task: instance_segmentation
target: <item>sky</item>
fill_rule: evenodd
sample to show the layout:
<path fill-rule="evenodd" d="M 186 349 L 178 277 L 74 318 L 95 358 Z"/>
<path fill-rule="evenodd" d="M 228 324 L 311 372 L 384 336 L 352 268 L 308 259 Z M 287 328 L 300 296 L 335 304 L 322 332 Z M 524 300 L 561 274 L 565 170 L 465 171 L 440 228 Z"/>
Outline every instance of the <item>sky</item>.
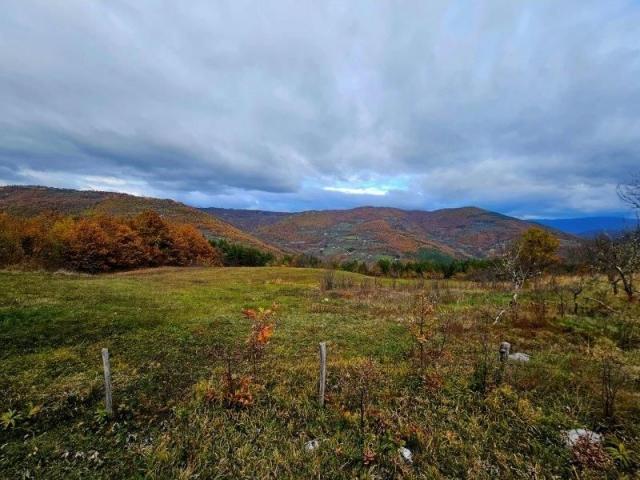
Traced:
<path fill-rule="evenodd" d="M 116 191 L 181 200 L 191 205 L 290 211 L 375 205 L 424 210 L 472 205 L 526 218 L 554 218 L 625 213 L 615 189 L 640 168 L 640 2 L 611 0 L 379 1 L 258 1 L 4 0 L 0 17 L 0 184 L 22 184 Z"/>

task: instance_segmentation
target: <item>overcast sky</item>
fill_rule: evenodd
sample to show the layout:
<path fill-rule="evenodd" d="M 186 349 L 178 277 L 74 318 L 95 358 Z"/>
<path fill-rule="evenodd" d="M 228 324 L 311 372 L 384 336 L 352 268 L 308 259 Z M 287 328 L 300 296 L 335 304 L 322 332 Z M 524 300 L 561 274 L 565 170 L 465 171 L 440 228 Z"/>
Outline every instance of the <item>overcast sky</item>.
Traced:
<path fill-rule="evenodd" d="M 640 2 L 601 0 L 470 1 L 233 1 L 4 0 L 0 17 L 0 184 L 29 184 L 118 191 L 171 198 L 202 206 L 295 210 L 380 205 L 425 209 L 473 205 L 523 217 L 561 217 L 623 212 L 614 187 L 640 168 Z"/>

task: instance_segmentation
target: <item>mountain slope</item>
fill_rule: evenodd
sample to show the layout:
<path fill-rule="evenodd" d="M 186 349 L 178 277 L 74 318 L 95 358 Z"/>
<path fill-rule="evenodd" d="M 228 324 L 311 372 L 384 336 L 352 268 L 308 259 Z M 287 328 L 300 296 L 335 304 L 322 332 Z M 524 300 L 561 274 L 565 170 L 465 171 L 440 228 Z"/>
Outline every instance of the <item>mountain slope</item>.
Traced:
<path fill-rule="evenodd" d="M 0 210 L 19 216 L 33 216 L 43 213 L 52 212 L 68 215 L 79 216 L 102 213 L 125 217 L 135 215 L 145 210 L 155 210 L 170 221 L 194 225 L 208 238 L 223 238 L 277 254 L 283 253 L 279 249 L 230 224 L 200 210 L 172 200 L 143 197 L 111 192 L 82 191 L 44 187 L 0 186 Z"/>
<path fill-rule="evenodd" d="M 362 260 L 372 260 L 380 256 L 412 258 L 439 255 L 461 258 L 491 256 L 502 246 L 530 227 L 539 225 L 478 208 L 470 207 L 432 211 L 408 211 L 394 208 L 374 207 L 361 207 L 348 210 L 313 211 L 294 213 L 215 209 L 206 209 L 235 225 L 240 226 L 265 241 L 279 246 L 284 249 L 304 252 L 326 258 L 356 258 Z M 575 243 L 575 237 L 554 230 L 565 246 Z"/>
<path fill-rule="evenodd" d="M 291 215 L 291 213 L 254 210 L 229 209 L 210 207 L 208 208 L 202 208 L 201 210 L 234 225 L 239 228 L 246 231 L 254 231 L 260 227 L 272 224 Z"/>

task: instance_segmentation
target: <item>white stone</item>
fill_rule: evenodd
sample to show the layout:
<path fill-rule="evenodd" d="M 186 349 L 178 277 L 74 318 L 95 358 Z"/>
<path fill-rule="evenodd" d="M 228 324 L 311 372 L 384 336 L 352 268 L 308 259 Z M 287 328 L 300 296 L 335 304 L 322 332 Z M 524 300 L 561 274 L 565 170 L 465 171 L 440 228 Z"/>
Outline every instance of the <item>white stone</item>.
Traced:
<path fill-rule="evenodd" d="M 594 444 L 598 444 L 602 443 L 602 435 L 597 433 L 590 430 L 579 428 L 565 431 L 564 435 L 566 443 L 569 447 L 573 447 L 577 442 L 581 438 L 587 438 L 590 442 Z"/>
<path fill-rule="evenodd" d="M 305 450 L 310 451 L 312 451 L 318 448 L 319 446 L 319 441 L 315 439 L 314 439 L 305 443 Z"/>
<path fill-rule="evenodd" d="M 519 362 L 528 362 L 530 361 L 530 357 L 529 355 L 524 353 L 518 352 L 519 353 L 509 354 L 509 357 L 508 355 L 509 360 Z"/>
<path fill-rule="evenodd" d="M 398 451 L 404 460 L 406 462 L 410 464 L 413 463 L 412 453 L 408 448 L 404 447 L 399 447 Z"/>
<path fill-rule="evenodd" d="M 509 342 L 503 341 L 505 342 L 501 342 L 500 346 L 499 351 L 500 360 L 502 361 L 506 360 L 510 353 L 511 345 Z"/>

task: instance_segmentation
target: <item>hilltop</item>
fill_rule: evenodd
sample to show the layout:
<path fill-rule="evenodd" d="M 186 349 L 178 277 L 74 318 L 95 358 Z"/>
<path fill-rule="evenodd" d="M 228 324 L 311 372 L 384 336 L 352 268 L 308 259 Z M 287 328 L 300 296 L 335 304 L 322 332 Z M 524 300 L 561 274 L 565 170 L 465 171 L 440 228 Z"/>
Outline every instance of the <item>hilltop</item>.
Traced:
<path fill-rule="evenodd" d="M 408 210 L 380 207 L 360 207 L 347 210 L 310 211 L 294 213 L 210 208 L 203 210 L 236 226 L 265 241 L 287 250 L 295 250 L 321 257 L 354 258 L 361 260 L 371 260 L 378 256 L 388 256 L 406 258 L 429 258 L 445 256 L 457 258 L 488 257 L 496 253 L 505 244 L 532 226 L 551 228 L 475 207 L 452 208 L 433 211 Z M 565 247 L 575 242 L 575 237 L 553 229 Z"/>
<path fill-rule="evenodd" d="M 226 222 L 197 209 L 173 200 L 137 196 L 115 192 L 83 191 L 36 186 L 0 186 L 0 210 L 18 216 L 33 216 L 45 213 L 55 213 L 76 216 L 84 216 L 101 213 L 124 217 L 133 216 L 147 210 L 154 210 L 170 221 L 194 225 L 208 238 L 222 238 L 280 255 L 281 250 Z"/>

